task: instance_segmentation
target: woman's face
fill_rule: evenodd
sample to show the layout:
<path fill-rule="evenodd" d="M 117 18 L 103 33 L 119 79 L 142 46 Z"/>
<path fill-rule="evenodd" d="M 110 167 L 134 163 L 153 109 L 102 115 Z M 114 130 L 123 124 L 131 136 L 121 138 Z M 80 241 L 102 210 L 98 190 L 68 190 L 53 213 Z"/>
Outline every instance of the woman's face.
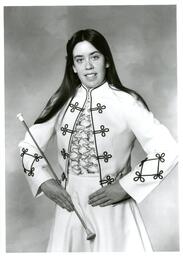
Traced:
<path fill-rule="evenodd" d="M 83 41 L 76 44 L 73 50 L 73 69 L 75 73 L 77 73 L 78 76 L 82 84 L 89 88 L 93 88 L 103 83 L 105 79 L 106 69 L 108 65 L 105 61 L 104 55 L 99 52 L 90 42 L 86 41 Z"/>

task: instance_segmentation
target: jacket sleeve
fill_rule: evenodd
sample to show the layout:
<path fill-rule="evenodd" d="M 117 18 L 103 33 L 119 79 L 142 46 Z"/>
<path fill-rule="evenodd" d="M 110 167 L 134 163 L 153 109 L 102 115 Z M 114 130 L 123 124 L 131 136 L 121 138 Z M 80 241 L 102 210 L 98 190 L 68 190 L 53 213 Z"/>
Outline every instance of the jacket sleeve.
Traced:
<path fill-rule="evenodd" d="M 19 143 L 20 155 L 22 160 L 22 164 L 24 171 L 25 176 L 28 182 L 32 192 L 35 197 L 42 194 L 40 190 L 40 185 L 47 180 L 52 179 L 53 177 L 49 171 L 47 165 L 46 161 L 44 159 L 30 136 L 28 132 L 26 132 L 24 140 Z M 36 124 L 32 126 L 29 128 L 31 132 L 37 143 L 43 152 L 45 151 L 48 143 L 54 134 L 55 132 L 55 125 L 58 113 L 48 121 L 40 124 Z"/>
<path fill-rule="evenodd" d="M 135 99 L 131 96 L 129 96 L 128 108 L 125 108 L 128 110 L 124 113 L 126 121 L 129 127 L 133 132 L 143 148 L 147 155 L 135 168 L 120 180 L 120 184 L 129 195 L 139 204 L 153 189 L 155 189 L 177 163 L 177 145 L 167 128 L 163 125 L 154 117 L 152 113 L 147 110 L 141 102 Z"/>

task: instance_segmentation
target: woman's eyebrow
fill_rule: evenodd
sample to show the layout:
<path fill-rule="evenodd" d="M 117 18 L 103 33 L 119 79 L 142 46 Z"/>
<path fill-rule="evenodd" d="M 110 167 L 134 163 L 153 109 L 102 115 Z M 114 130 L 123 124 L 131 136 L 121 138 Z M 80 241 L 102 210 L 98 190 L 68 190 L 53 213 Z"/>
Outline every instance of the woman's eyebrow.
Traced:
<path fill-rule="evenodd" d="M 92 55 L 96 53 L 101 53 L 99 51 L 95 51 L 89 54 Z"/>
<path fill-rule="evenodd" d="M 77 55 L 73 57 L 74 59 L 83 57 L 85 55 Z M 92 52 L 88 55 L 94 55 L 92 54 L 101 53 L 99 51 L 95 51 L 93 52 Z"/>
<path fill-rule="evenodd" d="M 83 57 L 83 55 L 77 55 L 73 57 L 75 59 L 79 57 L 81 57 L 79 58 Z"/>

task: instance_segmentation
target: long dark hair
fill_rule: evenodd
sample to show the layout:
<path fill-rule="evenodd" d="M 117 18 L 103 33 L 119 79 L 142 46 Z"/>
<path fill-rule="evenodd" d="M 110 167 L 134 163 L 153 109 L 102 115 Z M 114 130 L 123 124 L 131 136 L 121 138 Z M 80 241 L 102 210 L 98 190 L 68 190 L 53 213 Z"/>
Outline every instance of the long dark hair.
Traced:
<path fill-rule="evenodd" d="M 128 93 L 135 96 L 139 100 L 144 104 L 147 109 L 149 108 L 141 96 L 135 91 L 123 86 L 118 76 L 113 59 L 110 48 L 105 38 L 100 33 L 95 30 L 91 29 L 86 29 L 82 30 L 76 32 L 67 43 L 66 49 L 67 51 L 66 64 L 64 76 L 61 85 L 58 89 L 49 100 L 42 112 L 38 118 L 35 122 L 35 124 L 42 123 L 48 120 L 56 114 L 60 110 L 70 97 L 74 96 L 77 88 L 81 83 L 77 75 L 73 70 L 73 50 L 76 44 L 82 41 L 87 41 L 91 43 L 96 49 L 104 55 L 105 59 L 109 66 L 106 70 L 106 81 L 110 84 L 117 89 Z"/>

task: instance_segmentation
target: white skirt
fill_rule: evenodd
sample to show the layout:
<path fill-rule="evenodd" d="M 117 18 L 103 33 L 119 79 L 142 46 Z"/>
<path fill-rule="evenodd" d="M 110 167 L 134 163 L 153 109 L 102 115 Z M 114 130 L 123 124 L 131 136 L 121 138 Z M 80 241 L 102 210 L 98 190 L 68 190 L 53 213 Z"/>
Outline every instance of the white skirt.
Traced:
<path fill-rule="evenodd" d="M 70 174 L 69 177 L 69 183 L 67 187 L 67 190 L 71 197 L 75 206 L 90 230 L 96 234 L 95 240 L 86 240 L 86 233 L 75 212 L 70 212 L 58 206 L 56 208 L 55 218 L 52 226 L 47 252 L 118 252 L 122 251 L 131 252 L 144 251 L 149 252 L 153 250 L 137 206 L 133 199 L 127 200 L 114 206 L 110 206 L 102 207 L 98 206 L 94 207 L 88 204 L 88 196 L 100 188 L 99 183 L 99 176 L 78 176 Z"/>

